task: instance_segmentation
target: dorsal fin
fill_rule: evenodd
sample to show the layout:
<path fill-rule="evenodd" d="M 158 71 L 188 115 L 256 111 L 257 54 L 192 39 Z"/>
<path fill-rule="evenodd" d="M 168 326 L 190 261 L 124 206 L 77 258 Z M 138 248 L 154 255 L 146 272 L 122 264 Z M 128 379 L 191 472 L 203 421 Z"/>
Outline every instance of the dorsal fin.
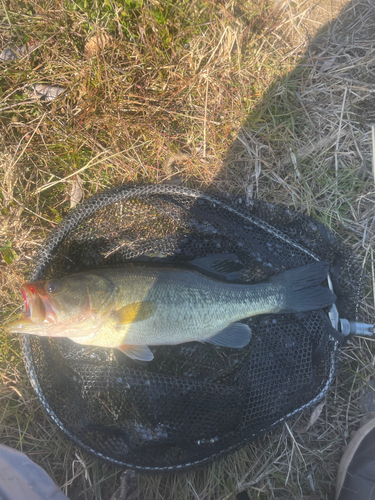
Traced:
<path fill-rule="evenodd" d="M 204 257 L 195 259 L 189 262 L 189 265 L 195 267 L 198 271 L 211 273 L 210 274 L 214 277 L 231 281 L 234 280 L 239 280 L 242 276 L 244 271 L 244 267 L 237 256 L 234 254 L 214 254 Z"/>

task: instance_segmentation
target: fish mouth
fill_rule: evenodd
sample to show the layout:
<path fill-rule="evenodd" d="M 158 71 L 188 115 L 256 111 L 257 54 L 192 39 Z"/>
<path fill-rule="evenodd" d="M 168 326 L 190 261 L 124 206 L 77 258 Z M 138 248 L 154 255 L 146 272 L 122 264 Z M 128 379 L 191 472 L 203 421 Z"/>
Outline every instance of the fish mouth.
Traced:
<path fill-rule="evenodd" d="M 3 325 L 4 329 L 9 333 L 22 333 L 46 337 L 64 337 L 73 338 L 84 337 L 96 332 L 107 319 L 111 312 L 111 310 L 101 318 L 97 318 L 96 314 L 91 311 L 89 298 L 88 296 L 82 311 L 75 316 L 62 320 L 59 311 L 59 303 L 54 301 L 46 290 L 47 283 L 45 280 L 32 283 L 24 283 L 21 288 L 21 292 L 24 302 L 24 310 L 19 319 Z"/>
<path fill-rule="evenodd" d="M 21 287 L 21 291 L 24 301 L 24 309 L 23 320 L 30 320 L 35 323 L 39 323 L 57 324 L 57 319 L 56 312 L 50 299 L 44 288 L 44 282 L 31 283 L 24 283 Z"/>

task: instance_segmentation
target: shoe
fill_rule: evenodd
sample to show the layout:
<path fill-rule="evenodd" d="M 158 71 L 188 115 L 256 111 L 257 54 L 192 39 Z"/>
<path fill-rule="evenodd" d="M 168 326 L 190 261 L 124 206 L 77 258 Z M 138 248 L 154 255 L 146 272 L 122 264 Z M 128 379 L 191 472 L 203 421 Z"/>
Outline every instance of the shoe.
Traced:
<path fill-rule="evenodd" d="M 345 451 L 340 463 L 339 468 L 336 487 L 336 500 L 375 500 L 375 411 L 365 416 L 365 423 L 355 434 Z"/>

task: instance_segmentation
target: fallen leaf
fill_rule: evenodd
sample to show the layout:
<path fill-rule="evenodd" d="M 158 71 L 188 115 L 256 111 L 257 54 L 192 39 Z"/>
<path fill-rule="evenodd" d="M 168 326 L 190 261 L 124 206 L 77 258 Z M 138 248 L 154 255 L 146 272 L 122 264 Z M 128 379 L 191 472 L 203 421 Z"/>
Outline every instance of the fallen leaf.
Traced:
<path fill-rule="evenodd" d="M 90 58 L 94 56 L 107 45 L 112 44 L 112 37 L 106 33 L 100 33 L 102 34 L 97 34 L 91 37 L 87 42 L 85 46 L 84 52 L 86 57 Z"/>
<path fill-rule="evenodd" d="M 81 178 L 77 174 L 74 178 L 71 188 L 70 193 L 70 208 L 72 208 L 82 201 L 83 197 L 83 191 L 82 187 L 83 183 Z"/>
<path fill-rule="evenodd" d="M 51 101 L 57 97 L 66 90 L 64 89 L 66 88 L 61 87 L 42 84 L 36 84 L 32 86 L 32 90 L 31 97 L 33 97 L 37 99 L 42 99 L 46 101 Z"/>
<path fill-rule="evenodd" d="M 324 399 L 313 411 L 311 415 L 310 420 L 307 426 L 306 427 L 306 432 L 311 426 L 315 425 L 314 424 L 318 419 L 325 405 L 326 401 Z"/>
<path fill-rule="evenodd" d="M 29 43 L 28 45 L 11 47 L 3 49 L 3 50 L 0 54 L 0 61 L 6 62 L 18 59 L 33 51 L 37 44 L 33 43 Z"/>
<path fill-rule="evenodd" d="M 312 413 L 309 421 L 308 424 L 304 427 L 294 428 L 295 432 L 299 433 L 304 433 L 308 431 L 314 424 L 318 419 L 327 401 L 323 400 L 318 406 L 316 406 Z"/>
<path fill-rule="evenodd" d="M 334 57 L 327 60 L 326 59 L 322 65 L 321 64 L 320 71 L 323 72 L 328 71 L 331 67 L 335 65 L 336 61 L 336 58 Z"/>

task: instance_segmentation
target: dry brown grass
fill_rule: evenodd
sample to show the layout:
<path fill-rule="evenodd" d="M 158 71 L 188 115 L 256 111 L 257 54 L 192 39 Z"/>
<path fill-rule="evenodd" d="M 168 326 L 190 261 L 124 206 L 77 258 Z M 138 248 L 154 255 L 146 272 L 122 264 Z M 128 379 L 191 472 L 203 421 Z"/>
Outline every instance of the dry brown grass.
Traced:
<path fill-rule="evenodd" d="M 208 2 L 195 0 L 170 3 L 155 0 L 145 1 L 143 7 L 122 14 L 114 1 L 106 11 L 98 1 L 81 3 L 52 1 L 23 3 L 12 0 L 1 5 L 0 48 L 28 43 L 37 49 L 18 60 L 3 65 L 0 79 L 1 169 L 0 262 L 1 319 L 7 319 L 20 305 L 18 289 L 27 272 L 32 255 L 48 233 L 68 211 L 75 174 L 81 177 L 85 197 L 119 183 L 174 181 L 205 190 L 210 188 L 287 205 L 315 216 L 344 238 L 373 276 L 374 216 L 374 180 L 371 164 L 371 126 L 375 122 L 374 5 L 370 0 L 282 2 L 276 5 L 262 0 Z M 370 383 L 374 376 L 374 350 L 370 341 L 353 339 L 344 350 L 338 378 L 317 421 L 305 433 L 310 411 L 244 449 L 202 470 L 163 477 L 137 477 L 129 499 L 231 499 L 245 488 L 253 498 L 331 499 L 341 452 L 364 412 L 363 390 L 372 391 Z M 72 499 L 108 499 L 119 485 L 121 472 L 93 460 L 61 436 L 42 411 L 25 374 L 17 339 L 1 334 L 1 442 L 25 451 L 44 468 Z M 38 101 L 30 91 L 31 85 L 42 84 L 63 87 L 66 91 L 51 102 Z M 369 278 L 360 320 L 374 321 L 374 282 Z"/>

